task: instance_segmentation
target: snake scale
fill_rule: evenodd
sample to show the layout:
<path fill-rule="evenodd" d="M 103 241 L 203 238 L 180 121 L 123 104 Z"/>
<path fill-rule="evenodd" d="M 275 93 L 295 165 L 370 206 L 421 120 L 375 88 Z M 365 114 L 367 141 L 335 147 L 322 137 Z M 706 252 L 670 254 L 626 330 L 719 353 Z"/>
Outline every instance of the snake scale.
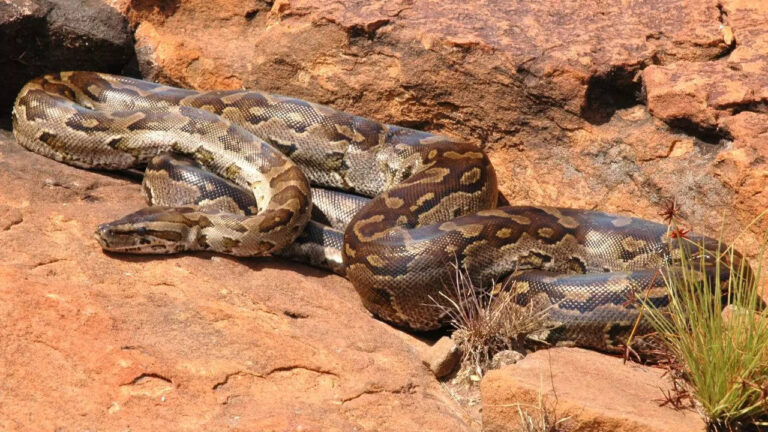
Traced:
<path fill-rule="evenodd" d="M 560 325 L 551 332 L 552 339 L 604 350 L 617 349 L 637 316 L 637 305 L 628 300 L 641 291 L 662 306 L 665 301 L 662 278 L 655 277 L 659 269 L 674 263 L 681 252 L 678 242 L 671 242 L 666 225 L 602 212 L 549 207 L 501 206 L 494 168 L 483 150 L 457 139 L 378 122 L 305 101 L 259 92 L 239 90 L 199 92 L 95 72 L 60 72 L 30 81 L 17 96 L 12 115 L 15 136 L 21 145 L 44 156 L 81 168 L 122 169 L 147 166 L 143 189 L 153 205 L 98 228 L 96 237 L 105 250 L 134 253 L 172 253 L 202 249 L 240 256 L 283 255 L 297 257 L 345 275 L 351 281 L 367 309 L 382 320 L 414 330 L 431 330 L 445 325 L 446 310 L 436 307 L 452 277 L 451 263 L 457 262 L 479 286 L 508 279 L 529 298 L 544 293 L 551 303 L 550 319 Z M 691 246 L 693 255 L 716 261 L 724 247 L 711 238 L 690 237 L 704 247 Z"/>

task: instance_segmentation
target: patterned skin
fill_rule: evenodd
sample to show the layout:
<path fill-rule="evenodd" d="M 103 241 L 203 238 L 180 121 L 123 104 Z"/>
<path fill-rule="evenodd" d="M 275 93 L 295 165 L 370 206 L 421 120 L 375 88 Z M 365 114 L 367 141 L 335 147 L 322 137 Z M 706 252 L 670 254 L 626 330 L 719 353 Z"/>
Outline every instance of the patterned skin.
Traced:
<path fill-rule="evenodd" d="M 83 168 L 122 169 L 151 163 L 144 186 L 153 206 L 100 227 L 96 235 L 104 249 L 132 253 L 171 253 L 188 250 L 209 250 L 241 256 L 283 253 L 347 275 L 371 313 L 396 325 L 418 330 L 430 330 L 445 325 L 445 313 L 434 304 L 448 302 L 441 295 L 451 278 L 451 262 L 465 268 L 480 287 L 509 278 L 524 296 L 546 295 L 551 305 L 551 318 L 560 325 L 552 333 L 553 339 L 609 350 L 619 345 L 628 325 L 637 318 L 637 304 L 629 300 L 641 293 L 663 305 L 663 281 L 658 272 L 673 270 L 683 250 L 705 260 L 704 277 L 715 277 L 711 268 L 717 261 L 739 268 L 741 255 L 725 256 L 726 247 L 709 238 L 690 236 L 691 242 L 671 241 L 664 224 L 592 211 L 544 207 L 500 207 L 495 171 L 484 151 L 457 139 L 381 123 L 305 101 L 251 91 L 195 92 L 128 78 L 88 72 L 63 72 L 36 79 L 25 86 L 14 104 L 13 121 L 17 140 L 29 150 Z M 312 211 L 310 183 L 326 206 L 309 222 Z M 201 167 L 217 176 L 203 174 Z"/>

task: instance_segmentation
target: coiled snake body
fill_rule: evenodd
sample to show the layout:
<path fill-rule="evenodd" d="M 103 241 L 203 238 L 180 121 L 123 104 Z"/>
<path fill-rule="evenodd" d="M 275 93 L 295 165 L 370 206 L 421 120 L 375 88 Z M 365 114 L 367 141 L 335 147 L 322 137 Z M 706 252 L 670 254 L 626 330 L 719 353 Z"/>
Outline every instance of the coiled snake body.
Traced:
<path fill-rule="evenodd" d="M 593 211 L 535 207 L 496 207 L 499 200 L 494 169 L 483 151 L 461 140 L 380 123 L 309 102 L 251 91 L 195 92 L 123 77 L 87 72 L 65 72 L 34 79 L 23 88 L 14 105 L 13 118 L 15 138 L 26 148 L 65 163 L 86 168 L 121 169 L 149 164 L 144 188 L 154 205 L 98 228 L 97 237 L 106 250 L 140 253 L 170 253 L 188 250 L 207 250 L 243 256 L 283 253 L 302 257 L 348 276 L 365 305 L 374 315 L 395 324 L 420 331 L 443 326 L 446 313 L 435 306 L 451 277 L 450 263 L 457 261 L 479 285 L 512 277 L 529 296 L 544 292 L 552 301 L 551 318 L 561 324 L 558 339 L 605 350 L 615 347 L 636 316 L 636 306 L 627 299 L 650 286 L 656 272 L 680 253 L 668 236 L 666 225 Z M 705 246 L 692 252 L 718 256 L 721 247 L 712 239 L 694 237 Z M 313 195 L 327 225 L 310 221 Z M 663 303 L 660 277 L 650 291 Z M 216 182 L 200 166 L 227 181 Z"/>

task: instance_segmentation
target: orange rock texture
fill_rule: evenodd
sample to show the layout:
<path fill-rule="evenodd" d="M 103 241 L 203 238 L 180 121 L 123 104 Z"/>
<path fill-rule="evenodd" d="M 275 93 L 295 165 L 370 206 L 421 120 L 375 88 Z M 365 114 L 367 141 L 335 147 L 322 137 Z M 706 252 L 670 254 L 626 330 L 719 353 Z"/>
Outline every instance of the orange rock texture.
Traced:
<path fill-rule="evenodd" d="M 554 348 L 533 353 L 514 365 L 489 372 L 482 381 L 483 417 L 484 432 L 515 432 L 523 430 L 521 412 L 536 421 L 547 411 L 553 420 L 564 420 L 559 430 L 643 432 L 702 432 L 706 429 L 702 420 L 694 410 L 677 410 L 668 405 L 661 406 L 664 399 L 662 391 L 670 392 L 670 384 L 664 379 L 662 370 L 633 364 L 623 364 L 622 360 L 584 350 L 571 348 Z"/>
<path fill-rule="evenodd" d="M 219 0 L 162 1 L 114 0 L 113 5 L 128 16 L 135 29 L 137 55 L 142 74 L 149 79 L 202 89 L 246 87 L 281 93 L 311 100 L 384 121 L 462 137 L 484 147 L 490 153 L 499 174 L 501 188 L 512 203 L 569 206 L 624 213 L 656 220 L 668 201 L 677 200 L 694 230 L 733 241 L 753 258 L 759 252 L 759 236 L 768 226 L 767 217 L 738 234 L 768 206 L 768 84 L 768 4 L 748 1 L 547 2 L 503 1 L 361 1 L 290 0 L 238 2 Z"/>

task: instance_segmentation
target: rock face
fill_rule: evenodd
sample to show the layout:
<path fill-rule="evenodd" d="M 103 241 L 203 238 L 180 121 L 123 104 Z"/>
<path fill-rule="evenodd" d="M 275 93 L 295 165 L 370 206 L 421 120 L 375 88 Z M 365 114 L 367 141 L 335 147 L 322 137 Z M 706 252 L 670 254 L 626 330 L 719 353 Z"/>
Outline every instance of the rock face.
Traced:
<path fill-rule="evenodd" d="M 542 414 L 538 407 L 546 407 L 552 414 L 552 420 L 568 419 L 563 430 L 577 426 L 579 431 L 676 432 L 682 431 L 691 432 L 705 430 L 705 426 L 698 414 L 691 410 L 677 410 L 669 406 L 659 406 L 664 397 L 662 391 L 669 391 L 669 382 L 662 377 L 664 371 L 635 364 L 622 364 L 623 360 L 576 348 L 554 348 L 532 354 L 513 365 L 489 372 L 482 381 L 483 415 L 484 430 L 490 432 L 511 432 L 520 430 L 520 415 L 518 407 L 534 418 Z"/>
<path fill-rule="evenodd" d="M 747 1 L 655 1 L 620 3 L 569 1 L 564 2 L 486 1 L 468 3 L 458 0 L 415 2 L 409 0 L 336 2 L 300 0 L 256 1 L 246 4 L 218 0 L 171 2 L 111 0 L 136 26 L 136 48 L 142 75 L 151 79 L 193 88 L 255 88 L 312 100 L 383 121 L 459 136 L 483 146 L 492 155 L 503 192 L 516 204 L 543 204 L 589 208 L 624 213 L 656 220 L 668 200 L 676 199 L 696 232 L 717 236 L 724 224 L 724 240 L 730 241 L 768 205 L 768 166 L 765 141 L 768 6 Z M 758 252 L 758 236 L 768 225 L 765 218 L 736 240 L 737 245 L 752 257 Z"/>
<path fill-rule="evenodd" d="M 162 258 L 105 255 L 91 235 L 97 224 L 143 207 L 139 185 L 120 178 L 79 170 L 24 151 L 0 130 L 0 372 L 0 430 L 161 430 L 368 431 L 391 430 L 470 430 L 464 415 L 443 390 L 418 354 L 422 344 L 368 315 L 351 285 L 342 278 L 295 264 L 266 259 L 241 260 L 200 254 Z"/>
<path fill-rule="evenodd" d="M 7 125 L 13 101 L 24 83 L 41 74 L 62 70 L 98 70 L 116 72 L 124 72 L 131 59 L 135 58 L 133 50 L 133 40 L 126 18 L 100 0 L 6 0 L 0 3 L 0 80 L 3 84 L 0 89 L 0 125 Z"/>

